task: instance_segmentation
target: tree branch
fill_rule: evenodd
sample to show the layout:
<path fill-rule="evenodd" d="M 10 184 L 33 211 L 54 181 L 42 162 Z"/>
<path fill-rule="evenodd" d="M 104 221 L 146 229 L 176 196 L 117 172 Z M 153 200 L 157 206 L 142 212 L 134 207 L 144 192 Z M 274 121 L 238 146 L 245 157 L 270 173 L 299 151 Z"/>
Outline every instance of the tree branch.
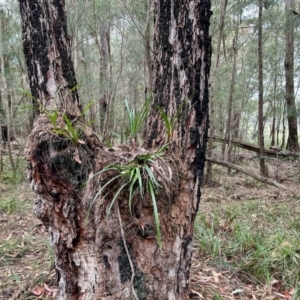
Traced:
<path fill-rule="evenodd" d="M 252 172 L 234 164 L 228 162 L 222 161 L 217 160 L 212 158 L 206 158 L 206 161 L 209 161 L 215 164 L 217 164 L 226 167 L 231 168 L 242 173 L 247 175 L 255 179 L 267 184 L 272 185 L 280 189 L 288 190 L 287 189 L 287 188 L 279 183 L 269 178 L 253 173 Z"/>

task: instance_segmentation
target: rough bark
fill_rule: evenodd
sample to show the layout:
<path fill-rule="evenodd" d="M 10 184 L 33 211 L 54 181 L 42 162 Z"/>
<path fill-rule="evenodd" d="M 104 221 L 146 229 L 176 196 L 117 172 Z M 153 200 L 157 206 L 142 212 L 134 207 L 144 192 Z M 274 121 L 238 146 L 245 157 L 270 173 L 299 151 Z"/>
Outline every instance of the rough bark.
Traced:
<path fill-rule="evenodd" d="M 286 90 L 286 106 L 287 110 L 288 132 L 287 149 L 291 151 L 299 152 L 298 134 L 297 121 L 297 117 L 295 101 L 294 84 L 294 41 L 295 37 L 294 28 L 294 18 L 292 10 L 295 10 L 295 0 L 285 0 L 286 10 L 286 15 L 285 36 L 286 40 L 285 47 L 285 68 Z"/>
<path fill-rule="evenodd" d="M 209 31 L 210 1 L 184 1 L 156 0 L 155 5 L 155 45 L 156 49 L 154 103 L 148 124 L 149 132 L 146 145 L 148 149 L 135 149 L 125 146 L 110 149 L 102 145 L 91 130 L 80 120 L 80 110 L 76 91 L 67 94 L 68 89 L 76 84 L 72 63 L 70 59 L 67 31 L 63 0 L 20 0 L 24 41 L 24 48 L 32 93 L 48 108 L 55 102 L 47 85 L 47 74 L 55 71 L 50 87 L 61 87 L 57 92 L 59 114 L 55 124 L 49 120 L 48 112 L 41 114 L 35 121 L 34 128 L 27 141 L 25 154 L 27 158 L 31 185 L 36 194 L 34 210 L 37 216 L 46 225 L 55 254 L 55 262 L 59 275 L 59 299 L 69 300 L 81 299 L 130 300 L 134 299 L 185 300 L 189 297 L 189 270 L 192 251 L 193 224 L 200 201 L 200 185 L 205 159 L 205 149 L 208 126 L 208 81 L 211 53 Z M 100 188 L 117 175 L 117 171 L 109 171 L 93 176 L 110 164 L 125 164 L 133 160 L 137 155 L 155 151 L 167 141 L 162 119 L 157 112 L 156 105 L 163 107 L 170 117 L 182 106 L 168 151 L 172 159 L 163 156 L 165 168 L 157 164 L 155 171 L 159 182 L 163 185 L 163 177 L 170 176 L 171 184 L 158 190 L 156 196 L 162 236 L 162 248 L 158 246 L 153 217 L 153 206 L 150 198 L 146 193 L 142 199 L 134 198 L 131 215 L 128 206 L 128 191 L 120 194 L 109 216 L 107 210 L 112 200 L 111 194 L 103 196 L 122 183 L 112 181 L 102 193 L 98 194 Z M 65 129 L 65 115 L 73 118 L 72 126 L 79 132 L 79 139 L 74 139 Z M 36 37 L 45 48 L 37 49 Z M 43 29 L 41 35 L 36 27 L 42 25 Z M 69 68 L 67 74 L 64 65 Z"/>
<path fill-rule="evenodd" d="M 188 299 L 188 288 L 187 284 L 189 276 L 188 272 L 191 256 L 193 229 L 193 223 L 198 210 L 201 192 L 200 187 L 205 160 L 205 152 L 208 129 L 208 82 L 211 52 L 211 43 L 208 31 L 210 14 L 210 1 L 185 1 L 155 0 L 154 5 L 155 12 L 154 31 L 154 78 L 153 105 L 147 124 L 149 134 L 145 144 L 149 148 L 155 148 L 161 146 L 169 140 L 163 120 L 157 112 L 157 106 L 164 111 L 171 121 L 176 115 L 175 124 L 170 139 L 169 152 L 174 158 L 182 179 L 179 189 L 180 193 L 172 205 L 171 212 L 162 218 L 171 217 L 169 223 L 173 228 L 172 232 L 167 233 L 170 244 L 177 245 L 178 262 L 174 261 L 168 275 L 164 277 L 162 281 L 177 286 L 173 291 L 169 290 L 170 295 L 161 299 Z"/>
<path fill-rule="evenodd" d="M 22 22 L 23 49 L 25 56 L 31 92 L 33 98 L 37 99 L 34 103 L 38 111 L 53 110 L 59 110 L 68 114 L 70 118 L 75 118 L 80 116 L 80 105 L 76 88 L 77 84 L 73 64 L 71 60 L 71 53 L 69 45 L 69 38 L 67 34 L 67 30 L 66 17 L 64 11 L 64 2 L 59 0 L 48 1 L 36 0 L 31 1 L 25 0 L 20 1 L 20 7 Z"/>

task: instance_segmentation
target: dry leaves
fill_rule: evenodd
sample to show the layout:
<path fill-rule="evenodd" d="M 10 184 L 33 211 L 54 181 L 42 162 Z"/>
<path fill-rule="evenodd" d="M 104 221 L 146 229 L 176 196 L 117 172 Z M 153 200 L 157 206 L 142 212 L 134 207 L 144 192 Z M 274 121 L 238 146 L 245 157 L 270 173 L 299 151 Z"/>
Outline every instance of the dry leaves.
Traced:
<path fill-rule="evenodd" d="M 34 287 L 31 291 L 32 294 L 39 297 L 39 296 L 43 296 L 42 295 L 47 297 L 48 296 L 55 297 L 58 291 L 57 287 L 49 287 L 45 282 L 43 286 L 38 286 Z"/>

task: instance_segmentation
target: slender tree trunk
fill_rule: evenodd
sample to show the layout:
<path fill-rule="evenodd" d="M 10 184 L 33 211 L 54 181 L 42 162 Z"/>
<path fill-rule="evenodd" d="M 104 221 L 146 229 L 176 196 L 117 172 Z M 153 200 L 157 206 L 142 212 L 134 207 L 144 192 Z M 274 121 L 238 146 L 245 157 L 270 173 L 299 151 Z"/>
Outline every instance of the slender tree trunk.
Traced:
<path fill-rule="evenodd" d="M 284 115 L 285 116 L 287 112 L 287 104 L 286 101 L 283 105 L 283 109 L 282 124 L 282 133 L 281 148 L 283 149 L 285 145 L 286 133 L 286 128 L 285 119 Z"/>
<path fill-rule="evenodd" d="M 72 52 L 71 52 L 74 65 L 74 66 L 75 73 L 78 67 L 78 27 L 78 7 L 77 0 L 71 0 L 72 7 L 74 10 L 74 18 L 75 18 L 73 35 L 72 36 L 72 40 L 70 41 L 71 45 Z"/>
<path fill-rule="evenodd" d="M 275 109 L 274 104 L 273 102 L 272 113 L 273 113 L 272 122 L 270 130 L 270 137 L 271 139 L 270 146 L 275 146 L 275 132 L 276 120 Z"/>
<path fill-rule="evenodd" d="M 13 173 L 15 173 L 15 165 L 12 154 L 11 149 L 10 143 L 11 141 L 11 97 L 7 81 L 5 74 L 5 70 L 9 70 L 9 65 L 8 58 L 4 56 L 3 49 L 3 41 L 2 37 L 3 29 L 4 22 L 5 20 L 1 18 L 0 21 L 0 65 L 1 77 L 2 87 L 4 91 L 5 92 L 1 94 L 6 101 L 7 105 L 7 109 L 6 114 L 2 114 L 7 116 L 6 117 L 5 123 L 2 127 L 2 137 L 4 137 L 4 142 L 6 143 L 9 161 L 12 169 Z"/>
<path fill-rule="evenodd" d="M 148 73 L 148 78 L 147 91 L 146 95 L 147 97 L 147 93 L 151 93 L 152 92 L 153 84 L 153 71 L 152 58 L 151 39 L 151 29 L 152 25 L 151 14 L 151 0 L 146 1 L 147 8 L 147 15 L 145 29 L 144 34 L 145 54 L 147 67 Z"/>
<path fill-rule="evenodd" d="M 267 169 L 265 163 L 265 157 L 264 136 L 263 113 L 263 65 L 262 42 L 262 18 L 263 0 L 259 0 L 259 14 L 258 23 L 259 21 L 258 28 L 258 58 L 259 62 L 258 83 L 259 87 L 258 88 L 259 92 L 258 109 L 258 139 L 260 151 L 259 163 L 260 165 L 260 173 L 263 175 L 267 175 Z"/>
<path fill-rule="evenodd" d="M 277 119 L 276 132 L 276 145 L 279 145 L 279 140 L 280 130 L 281 118 L 281 114 L 279 114 Z M 281 107 L 281 106 L 282 105 L 278 106 Z M 283 114 L 282 115 L 284 118 Z"/>
<path fill-rule="evenodd" d="M 227 4 L 227 0 L 223 0 L 221 6 L 221 11 L 219 19 L 218 30 L 217 46 L 216 53 L 214 69 L 212 74 L 212 78 L 210 94 L 210 124 L 209 137 L 207 153 L 207 157 L 212 157 L 213 141 L 213 137 L 215 133 L 215 101 L 214 97 L 215 97 L 216 82 L 217 72 L 218 68 L 221 49 L 221 44 L 223 33 L 224 23 Z M 212 163 L 207 161 L 207 163 L 206 185 L 211 186 L 212 182 Z"/>
<path fill-rule="evenodd" d="M 7 128 L 5 118 L 6 120 L 2 97 L 2 92 L 0 89 L 0 124 L 1 134 L 0 138 L 1 142 L 0 159 L 0 173 L 4 172 L 3 171 L 3 150 L 5 149 L 7 138 L 7 133 L 6 135 Z M 1 43 L 1 39 L 0 37 L 0 41 Z"/>
<path fill-rule="evenodd" d="M 276 124 L 276 120 L 278 107 L 277 90 L 278 78 L 278 70 L 277 63 L 275 64 L 274 77 L 274 86 L 273 90 L 272 109 L 272 122 L 270 135 L 271 137 L 271 141 L 270 145 L 275 147 Z M 276 30 L 275 43 L 275 49 L 277 49 L 278 45 L 278 33 Z M 276 51 L 276 53 L 276 62 L 278 55 Z M 277 146 L 279 144 L 277 143 L 276 143 Z"/>
<path fill-rule="evenodd" d="M 110 86 L 109 65 L 110 57 L 110 32 L 109 25 L 107 19 L 101 23 L 100 28 L 100 41 L 99 39 L 98 44 L 100 55 L 100 86 L 102 87 L 102 91 L 100 99 L 100 124 L 101 134 L 104 140 L 109 138 L 109 124 L 111 117 L 110 115 L 112 108 Z"/>
<path fill-rule="evenodd" d="M 240 125 L 241 115 L 241 111 L 239 111 L 234 113 L 233 122 L 233 138 L 235 139 L 239 139 L 240 137 L 240 129 L 239 131 Z"/>
<path fill-rule="evenodd" d="M 181 112 L 173 132 L 173 141 L 169 144 L 168 155 L 163 156 L 161 163 L 155 165 L 154 171 L 162 177 L 171 177 L 172 183 L 156 191 L 156 199 L 162 236 L 162 247 L 158 245 L 153 216 L 154 205 L 147 192 L 142 201 L 134 198 L 131 215 L 128 205 L 128 191 L 118 195 L 109 216 L 107 210 L 113 198 L 99 193 L 99 189 L 107 184 L 104 194 L 114 190 L 114 184 L 109 184 L 118 171 L 104 172 L 103 167 L 113 164 L 127 165 L 139 155 L 146 152 L 142 149 L 108 149 L 101 144 L 91 130 L 81 120 L 77 91 L 68 89 L 76 85 L 68 40 L 66 21 L 63 0 L 21 0 L 20 4 L 22 19 L 24 49 L 32 91 L 44 106 L 50 107 L 53 101 L 47 75 L 56 65 L 56 72 L 51 87 L 60 86 L 57 104 L 59 115 L 55 127 L 49 119 L 49 113 L 42 114 L 36 119 L 34 128 L 27 140 L 26 151 L 31 184 L 36 194 L 34 211 L 47 227 L 51 244 L 54 249 L 56 267 L 59 273 L 59 300 L 97 299 L 104 300 L 185 300 L 189 299 L 189 271 L 192 253 L 193 225 L 200 202 L 200 183 L 203 173 L 208 126 L 208 82 L 211 52 L 211 41 L 209 36 L 210 0 L 181 1 L 155 0 L 155 23 L 154 102 L 148 123 L 149 133 L 145 146 L 148 153 L 155 153 L 158 147 L 167 142 L 163 121 L 157 111 L 156 105 L 162 107 L 171 118 L 181 106 Z M 80 138 L 76 140 L 65 128 L 67 117 L 72 120 L 73 129 L 79 132 Z M 38 51 L 41 43 L 45 51 Z M 162 170 L 163 163 L 169 166 Z M 117 182 L 118 189 L 122 182 Z"/>
<path fill-rule="evenodd" d="M 285 60 L 285 68 L 286 90 L 286 96 L 287 112 L 288 128 L 288 132 L 287 149 L 291 151 L 299 152 L 299 150 L 297 120 L 294 89 L 294 41 L 295 37 L 294 26 L 294 19 L 292 10 L 295 10 L 295 0 L 285 0 L 286 12 L 286 28 L 285 35 L 286 39 Z"/>
<path fill-rule="evenodd" d="M 14 159 L 12 154 L 11 143 L 13 137 L 12 130 L 12 100 L 11 93 L 9 90 L 8 85 L 6 85 L 7 91 L 7 111 L 6 115 L 7 119 L 7 151 L 9 160 L 13 174 L 15 175 L 16 169 L 16 167 Z M 7 69 L 9 69 L 9 65 L 7 61 L 6 68 Z"/>
<path fill-rule="evenodd" d="M 232 147 L 231 143 L 232 133 L 232 121 L 233 99 L 235 90 L 236 72 L 237 74 L 236 64 L 238 52 L 238 39 L 239 29 L 240 17 L 239 14 L 236 18 L 235 36 L 234 37 L 232 45 L 233 60 L 232 71 L 230 87 L 228 102 L 227 119 L 225 133 L 225 138 L 227 141 L 228 148 L 227 159 L 230 163 L 231 159 L 231 155 Z M 222 145 L 222 155 L 224 158 L 225 152 L 225 145 L 226 144 Z M 230 174 L 230 167 L 228 170 L 228 174 Z"/>

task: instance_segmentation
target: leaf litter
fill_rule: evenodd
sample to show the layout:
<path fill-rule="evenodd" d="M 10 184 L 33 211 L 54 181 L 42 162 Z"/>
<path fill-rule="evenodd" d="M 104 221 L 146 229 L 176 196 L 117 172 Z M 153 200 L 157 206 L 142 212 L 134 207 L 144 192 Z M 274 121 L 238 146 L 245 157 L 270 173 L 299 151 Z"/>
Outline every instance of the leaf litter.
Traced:
<path fill-rule="evenodd" d="M 16 188 L 15 186 L 8 186 L 0 181 L 1 200 L 15 196 L 16 208 L 10 209 L 0 207 L 0 299 L 6 300 L 23 299 L 55 299 L 57 295 L 57 287 L 53 256 L 51 249 L 48 243 L 48 237 L 44 225 L 32 214 L 32 202 L 33 196 L 27 183 L 22 184 Z M 278 175 L 289 191 L 283 191 L 257 182 L 238 173 L 226 177 L 226 171 L 219 169 L 216 187 L 212 188 L 203 187 L 202 192 L 202 197 L 200 210 L 201 214 L 208 216 L 213 214 L 213 210 L 219 208 L 220 220 L 219 226 L 215 234 L 222 233 L 230 234 L 233 229 L 235 219 L 231 220 L 223 214 L 229 206 L 230 210 L 237 203 L 258 203 L 260 208 L 270 213 L 277 213 L 281 205 L 289 207 L 290 211 L 299 212 L 298 205 L 300 194 L 298 187 L 300 177 L 297 171 L 297 162 L 283 162 L 280 167 L 281 171 Z M 298 299 L 295 295 L 297 287 L 287 286 L 282 278 L 271 278 L 263 282 L 254 276 L 243 271 L 229 266 L 216 263 L 216 259 L 208 255 L 204 255 L 196 244 L 192 259 L 190 285 L 190 299 L 224 300 L 249 299 L 257 300 Z M 253 210 L 248 216 L 252 223 L 257 225 L 257 230 L 265 225 L 261 223 L 261 210 Z M 273 176 L 279 170 L 276 164 L 273 168 Z M 275 249 L 273 255 L 277 255 Z M 237 260 L 241 258 L 230 258 Z"/>
<path fill-rule="evenodd" d="M 205 247 L 198 242 L 196 236 L 191 268 L 191 286 L 193 299 L 205 299 L 210 300 L 227 299 L 234 300 L 239 299 L 244 300 L 248 299 L 261 300 L 278 300 L 282 299 L 293 300 L 300 299 L 299 290 L 299 283 L 300 243 L 293 236 L 300 237 L 300 192 L 299 188 L 300 174 L 298 170 L 300 165 L 298 161 L 288 160 L 270 160 L 268 163 L 269 175 L 285 185 L 287 190 L 280 190 L 274 187 L 256 181 L 237 172 L 227 176 L 227 169 L 214 166 L 214 187 L 202 187 L 202 195 L 199 214 L 206 223 L 201 224 L 202 228 L 207 226 L 212 234 L 212 241 L 214 247 L 219 248 L 215 254 L 205 253 Z M 261 244 L 252 245 L 253 249 L 235 250 L 234 254 L 226 252 L 226 246 L 231 247 L 229 239 L 244 224 L 248 225 L 254 236 L 266 233 L 262 238 L 270 239 L 276 245 L 270 245 L 271 252 L 266 252 L 266 255 L 272 256 L 273 271 L 269 272 L 270 278 L 262 278 L 240 268 L 240 264 L 250 256 Z M 288 275 L 293 271 L 287 269 L 284 275 L 279 262 L 293 255 L 295 271 L 291 276 L 293 280 L 287 280 Z M 245 168 L 252 168 L 253 172 L 258 172 L 259 168 L 257 162 L 250 156 L 245 162 Z M 265 262 L 258 259 L 255 263 L 259 265 Z"/>

